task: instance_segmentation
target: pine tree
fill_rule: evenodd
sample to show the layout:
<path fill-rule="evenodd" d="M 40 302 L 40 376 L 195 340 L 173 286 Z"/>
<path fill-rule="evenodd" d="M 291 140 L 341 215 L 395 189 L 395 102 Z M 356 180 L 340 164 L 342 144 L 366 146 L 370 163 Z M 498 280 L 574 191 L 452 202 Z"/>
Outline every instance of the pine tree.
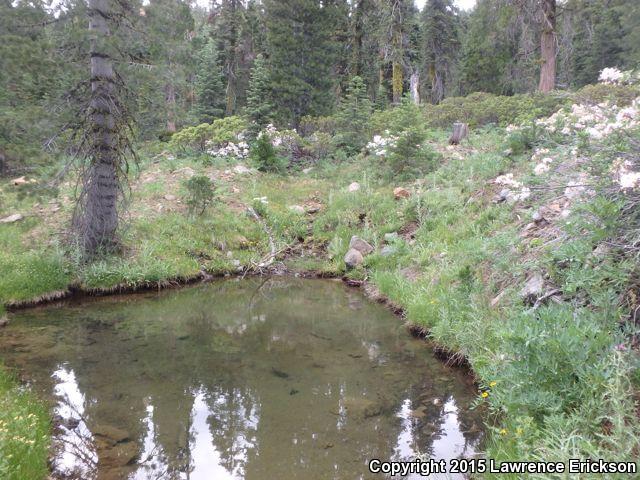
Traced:
<path fill-rule="evenodd" d="M 211 123 L 215 118 L 219 118 L 224 114 L 225 102 L 225 90 L 222 81 L 222 74 L 220 66 L 218 62 L 218 54 L 215 39 L 209 38 L 203 48 L 199 53 L 195 85 L 196 85 L 197 109 L 198 116 L 201 122 Z"/>
<path fill-rule="evenodd" d="M 333 35 L 339 23 L 337 19 L 340 2 L 331 0 L 322 2 L 318 0 L 265 0 L 265 8 L 268 51 L 271 69 L 271 83 L 277 118 L 282 122 L 297 127 L 300 119 L 306 115 L 328 115 L 335 104 L 333 92 L 336 84 L 333 68 L 336 63 L 338 45 Z"/>
<path fill-rule="evenodd" d="M 460 44 L 459 39 L 459 24 L 458 11 L 454 6 L 452 0 L 428 0 L 422 13 L 422 53 L 423 57 L 422 76 L 423 80 L 426 84 L 424 90 L 430 93 L 431 103 L 439 103 L 446 95 L 455 89 L 454 82 L 454 77 L 457 64 Z"/>
<path fill-rule="evenodd" d="M 256 58 L 251 74 L 247 95 L 247 102 L 246 113 L 250 121 L 249 131 L 251 136 L 254 137 L 267 125 L 271 122 L 272 118 L 273 105 L 270 101 L 270 96 L 269 75 L 266 62 L 262 54 L 259 54 Z"/>
<path fill-rule="evenodd" d="M 338 134 L 338 144 L 348 150 L 357 151 L 361 150 L 367 142 L 369 133 L 369 121 L 372 111 L 372 105 L 367 95 L 367 87 L 359 76 L 355 76 L 351 80 L 349 84 L 345 95 L 340 104 L 339 112 L 336 115 Z"/>

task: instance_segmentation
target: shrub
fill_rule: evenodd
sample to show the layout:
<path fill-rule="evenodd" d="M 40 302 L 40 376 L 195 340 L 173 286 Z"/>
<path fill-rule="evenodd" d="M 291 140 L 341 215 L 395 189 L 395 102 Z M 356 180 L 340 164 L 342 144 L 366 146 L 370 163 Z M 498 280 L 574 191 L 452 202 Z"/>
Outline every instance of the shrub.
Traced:
<path fill-rule="evenodd" d="M 554 94 L 521 94 L 510 96 L 499 96 L 481 92 L 477 92 L 464 97 L 453 97 L 447 98 L 437 105 L 429 105 L 425 107 L 426 122 L 430 127 L 449 128 L 453 123 L 461 121 L 469 124 L 472 128 L 488 124 L 495 124 L 503 126 L 513 123 L 519 123 L 550 115 L 570 100 L 566 95 Z"/>
<path fill-rule="evenodd" d="M 417 126 L 403 131 L 389 148 L 388 164 L 394 176 L 404 177 L 406 178 L 421 174 L 427 173 L 433 170 L 437 164 L 441 156 L 428 145 L 424 143 L 426 136 L 423 130 Z"/>
<path fill-rule="evenodd" d="M 286 166 L 286 161 L 277 155 L 275 147 L 274 147 L 271 139 L 267 133 L 262 132 L 252 146 L 250 154 L 250 157 L 258 170 L 265 172 L 282 172 Z"/>
<path fill-rule="evenodd" d="M 336 119 L 331 116 L 321 116 L 317 117 L 309 116 L 304 116 L 301 120 L 298 130 L 303 137 L 307 137 L 319 132 L 331 135 L 334 135 L 336 131 Z"/>
<path fill-rule="evenodd" d="M 532 149 L 538 143 L 541 129 L 533 123 L 533 122 L 509 134 L 506 140 L 507 148 L 510 149 L 512 154 L 517 155 L 524 153 L 527 151 Z"/>
<path fill-rule="evenodd" d="M 424 118 L 420 109 L 417 105 L 413 104 L 410 99 L 404 98 L 401 104 L 396 107 L 381 111 L 377 111 L 372 115 L 371 126 L 375 132 L 381 132 L 388 131 L 390 134 L 395 135 L 410 128 L 418 126 L 424 126 L 425 122 Z"/>
<path fill-rule="evenodd" d="M 213 182 L 206 176 L 202 175 L 198 175 L 191 178 L 187 181 L 186 186 L 188 193 L 186 203 L 188 205 L 190 214 L 198 213 L 198 215 L 202 215 L 206 209 L 213 201 L 215 197 L 215 191 Z"/>
<path fill-rule="evenodd" d="M 219 145 L 237 140 L 246 128 L 246 122 L 243 118 L 236 116 L 233 116 L 215 120 L 212 124 L 204 123 L 196 126 L 186 127 L 171 136 L 171 145 L 183 149 L 195 149 L 204 152 L 208 144 Z"/>

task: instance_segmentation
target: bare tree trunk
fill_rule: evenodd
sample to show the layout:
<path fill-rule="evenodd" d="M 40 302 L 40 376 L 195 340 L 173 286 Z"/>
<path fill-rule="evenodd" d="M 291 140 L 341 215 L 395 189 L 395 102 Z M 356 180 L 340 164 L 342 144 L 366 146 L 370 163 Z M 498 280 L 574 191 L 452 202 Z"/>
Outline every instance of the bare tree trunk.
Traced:
<path fill-rule="evenodd" d="M 110 33 L 108 21 L 112 12 L 110 0 L 89 0 L 89 28 L 91 39 L 90 50 L 91 98 L 88 116 L 89 165 L 83 175 L 83 190 L 76 223 L 85 252 L 94 252 L 101 247 L 107 247 L 114 243 L 118 220 L 117 207 L 120 191 L 118 176 L 118 167 L 120 160 L 116 115 L 118 107 L 116 76 L 107 44 Z"/>
<path fill-rule="evenodd" d="M 410 90 L 412 102 L 416 105 L 420 105 L 419 83 L 420 81 L 418 72 L 413 72 L 410 78 Z"/>
<path fill-rule="evenodd" d="M 538 89 L 542 92 L 550 92 L 555 88 L 556 72 L 556 0 L 542 0 L 543 25 L 541 39 L 541 63 L 540 80 Z"/>
<path fill-rule="evenodd" d="M 167 121 L 166 126 L 167 131 L 172 133 L 176 132 L 175 112 L 176 106 L 176 102 L 175 89 L 174 85 L 169 81 L 165 86 L 165 100 Z"/>

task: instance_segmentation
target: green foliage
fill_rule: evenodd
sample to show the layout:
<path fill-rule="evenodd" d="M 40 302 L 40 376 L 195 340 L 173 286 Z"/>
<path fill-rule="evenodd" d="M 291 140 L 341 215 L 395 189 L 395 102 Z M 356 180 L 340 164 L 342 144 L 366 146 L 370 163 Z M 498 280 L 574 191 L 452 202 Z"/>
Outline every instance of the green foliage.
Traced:
<path fill-rule="evenodd" d="M 384 132 L 388 131 L 390 134 L 395 135 L 411 128 L 421 128 L 425 122 L 421 109 L 411 101 L 408 97 L 404 97 L 400 105 L 381 111 L 376 111 L 372 116 L 371 123 L 372 127 L 375 132 Z"/>
<path fill-rule="evenodd" d="M 251 147 L 250 157 L 258 170 L 265 172 L 282 172 L 286 167 L 286 161 L 282 158 L 278 156 L 276 151 L 272 144 L 271 140 L 268 134 L 262 133 Z"/>
<path fill-rule="evenodd" d="M 389 155 L 387 159 L 387 164 L 390 168 L 393 176 L 402 179 L 406 179 L 433 171 L 441 157 L 435 150 L 425 143 L 426 136 L 423 130 L 417 126 L 404 131 L 398 136 L 394 146 L 390 147 Z"/>
<path fill-rule="evenodd" d="M 49 474 L 48 461 L 50 438 L 50 428 L 49 415 L 46 407 L 36 399 L 33 393 L 20 387 L 12 376 L 0 364 L 0 477 L 7 480 L 22 480 L 26 479 L 41 480 L 45 479 Z"/>
<path fill-rule="evenodd" d="M 246 128 L 246 122 L 242 117 L 234 116 L 214 120 L 211 124 L 204 123 L 196 126 L 186 127 L 172 135 L 170 143 L 173 146 L 182 149 L 195 149 L 204 152 L 208 143 L 215 145 L 236 141 L 238 137 Z"/>
<path fill-rule="evenodd" d="M 200 175 L 196 175 L 189 179 L 185 184 L 188 194 L 186 200 L 190 214 L 195 214 L 202 215 L 210 204 L 214 201 L 216 195 L 214 185 L 208 176 Z"/>
<path fill-rule="evenodd" d="M 218 58 L 218 53 L 215 38 L 209 37 L 201 51 L 199 53 L 195 80 L 197 104 L 197 111 L 200 121 L 208 123 L 212 122 L 217 118 L 222 116 L 224 112 L 225 100 L 225 91 L 222 79 L 222 73 Z"/>
<path fill-rule="evenodd" d="M 247 95 L 247 102 L 246 111 L 249 121 L 249 132 L 252 138 L 256 138 L 259 132 L 263 130 L 271 122 L 272 118 L 273 106 L 270 100 L 269 74 L 266 62 L 263 56 L 260 53 L 256 58 L 251 74 Z"/>
<path fill-rule="evenodd" d="M 510 154 L 519 155 L 533 149 L 535 145 L 539 142 L 540 129 L 533 123 L 531 123 L 511 133 L 507 137 L 506 142 L 507 148 L 512 152 Z"/>
<path fill-rule="evenodd" d="M 370 133 L 369 122 L 372 111 L 372 106 L 367 96 L 366 87 L 361 78 L 356 76 L 351 79 L 345 95 L 340 104 L 339 110 L 335 116 L 336 120 L 337 133 L 335 139 L 337 145 L 349 152 L 358 152 L 365 146 L 369 139 Z"/>

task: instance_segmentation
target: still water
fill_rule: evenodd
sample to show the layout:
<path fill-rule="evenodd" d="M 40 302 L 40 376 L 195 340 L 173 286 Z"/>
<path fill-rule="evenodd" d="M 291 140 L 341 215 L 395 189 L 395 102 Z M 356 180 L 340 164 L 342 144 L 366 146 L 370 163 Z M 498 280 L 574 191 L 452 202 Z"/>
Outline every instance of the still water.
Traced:
<path fill-rule="evenodd" d="M 367 473 L 369 459 L 413 460 L 417 454 L 436 458 L 473 457 L 482 436 L 480 413 L 469 408 L 476 394 L 466 375 L 439 362 L 424 342 L 411 337 L 399 320 L 383 307 L 367 300 L 360 292 L 333 281 L 273 277 L 222 281 L 192 288 L 71 303 L 12 314 L 10 325 L 0 331 L 0 358 L 17 369 L 42 397 L 50 400 L 56 419 L 53 466 L 57 478 L 108 479 L 305 480 L 385 478 Z"/>

